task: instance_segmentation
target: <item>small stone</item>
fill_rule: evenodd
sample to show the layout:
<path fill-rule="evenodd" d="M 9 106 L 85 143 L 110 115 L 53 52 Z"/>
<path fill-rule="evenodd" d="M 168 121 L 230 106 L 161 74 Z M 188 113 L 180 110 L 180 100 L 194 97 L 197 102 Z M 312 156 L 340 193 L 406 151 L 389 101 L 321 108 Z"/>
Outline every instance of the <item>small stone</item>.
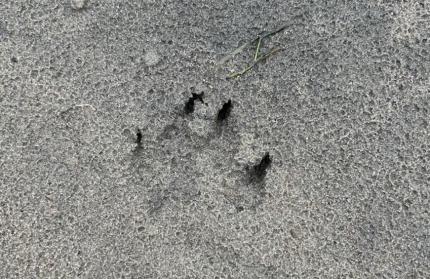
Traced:
<path fill-rule="evenodd" d="M 148 51 L 147 51 L 144 57 L 145 63 L 148 66 L 152 66 L 157 65 L 160 59 L 159 55 L 157 54 L 155 50 L 150 50 Z"/>
<path fill-rule="evenodd" d="M 85 4 L 86 0 L 71 0 L 71 7 L 74 9 L 78 10 L 83 8 Z"/>

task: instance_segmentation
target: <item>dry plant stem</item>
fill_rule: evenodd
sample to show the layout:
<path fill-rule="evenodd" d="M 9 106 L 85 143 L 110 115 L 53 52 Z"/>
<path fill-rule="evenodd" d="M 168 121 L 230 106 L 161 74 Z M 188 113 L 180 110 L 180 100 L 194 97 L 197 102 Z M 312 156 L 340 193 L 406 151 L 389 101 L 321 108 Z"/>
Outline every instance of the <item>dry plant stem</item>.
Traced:
<path fill-rule="evenodd" d="M 78 104 L 74 105 L 68 108 L 67 109 L 60 112 L 60 115 L 66 114 L 67 113 L 75 108 L 83 108 L 87 107 L 93 110 L 93 111 L 97 111 L 96 110 L 91 104 Z"/>
<path fill-rule="evenodd" d="M 262 39 L 260 37 L 257 44 L 256 52 L 254 57 L 254 61 L 257 61 L 258 57 L 261 44 Z"/>
<path fill-rule="evenodd" d="M 242 45 L 235 50 L 231 53 L 223 57 L 217 64 L 219 66 L 221 66 L 222 65 L 235 56 L 239 53 L 243 51 L 243 50 L 254 42 L 256 40 L 249 42 Z"/>
<path fill-rule="evenodd" d="M 250 65 L 243 69 L 242 71 L 233 73 L 227 77 L 229 79 L 239 77 L 243 75 L 253 68 L 254 67 L 260 62 L 264 60 L 278 52 L 284 49 L 280 48 L 275 48 L 277 49 L 273 49 L 268 53 L 262 56 L 261 56 Z"/>
<path fill-rule="evenodd" d="M 222 65 L 242 51 L 247 47 L 253 44 L 257 41 L 260 46 L 262 40 L 265 38 L 272 36 L 286 29 L 290 24 L 285 24 L 276 29 L 272 31 L 266 32 L 257 36 L 257 37 L 249 42 L 245 43 L 239 47 L 229 54 L 223 57 L 217 64 L 217 66 L 221 66 Z"/>

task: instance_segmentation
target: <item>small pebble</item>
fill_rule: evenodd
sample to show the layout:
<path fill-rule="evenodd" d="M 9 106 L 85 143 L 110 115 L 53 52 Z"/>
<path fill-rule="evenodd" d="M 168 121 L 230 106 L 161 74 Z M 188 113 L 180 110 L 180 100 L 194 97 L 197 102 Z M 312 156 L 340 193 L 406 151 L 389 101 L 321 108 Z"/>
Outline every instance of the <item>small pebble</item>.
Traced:
<path fill-rule="evenodd" d="M 145 63 L 148 66 L 153 66 L 159 63 L 160 59 L 160 58 L 156 51 L 154 50 L 148 50 L 145 55 L 144 57 Z"/>
<path fill-rule="evenodd" d="M 83 8 L 85 4 L 86 0 L 71 0 L 71 7 L 74 9 L 78 10 Z"/>

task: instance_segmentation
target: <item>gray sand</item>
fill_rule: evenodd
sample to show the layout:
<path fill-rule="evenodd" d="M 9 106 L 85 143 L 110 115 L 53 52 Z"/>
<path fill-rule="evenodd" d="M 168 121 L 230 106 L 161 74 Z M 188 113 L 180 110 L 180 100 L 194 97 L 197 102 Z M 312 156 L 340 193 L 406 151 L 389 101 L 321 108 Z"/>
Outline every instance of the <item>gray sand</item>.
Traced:
<path fill-rule="evenodd" d="M 0 278 L 380 278 L 430 278 L 429 202 L 430 188 L 430 3 L 426 1 L 352 1 L 250 0 L 246 1 L 210 0 L 177 1 L 173 0 L 86 1 L 82 9 L 73 9 L 70 0 L 0 0 Z M 253 60 L 253 48 L 247 49 L 217 69 L 216 62 L 263 31 L 269 31 L 288 23 L 286 30 L 264 41 L 262 52 L 278 46 L 285 49 L 261 63 L 240 78 L 226 80 L 227 75 L 242 68 Z M 273 162 L 262 180 L 253 179 L 250 170 L 269 151 Z M 196 101 L 194 113 L 184 115 L 184 104 L 192 94 L 203 92 L 206 105 Z M 229 98 L 234 105 L 226 123 L 216 124 L 217 112 Z M 135 144 L 137 128 L 142 130 L 142 144 Z"/>

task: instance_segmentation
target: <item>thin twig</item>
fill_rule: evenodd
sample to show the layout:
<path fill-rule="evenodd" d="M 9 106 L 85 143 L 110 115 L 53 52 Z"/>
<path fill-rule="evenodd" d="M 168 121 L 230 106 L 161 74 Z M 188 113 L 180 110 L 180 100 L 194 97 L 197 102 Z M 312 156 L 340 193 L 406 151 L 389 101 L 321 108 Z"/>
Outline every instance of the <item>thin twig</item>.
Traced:
<path fill-rule="evenodd" d="M 223 65 L 224 64 L 232 58 L 241 52 L 247 47 L 256 41 L 257 40 L 253 40 L 253 41 L 245 43 L 239 47 L 229 54 L 223 57 L 217 64 L 219 66 Z"/>
<path fill-rule="evenodd" d="M 268 53 L 261 56 L 250 65 L 245 68 L 242 70 L 241 71 L 230 74 L 227 78 L 229 79 L 238 77 L 243 75 L 253 68 L 260 62 L 264 60 L 278 52 L 284 49 L 282 48 L 275 48 L 277 49 L 273 49 Z"/>
<path fill-rule="evenodd" d="M 243 44 L 229 54 L 223 57 L 217 64 L 217 66 L 221 66 L 222 65 L 241 52 L 247 47 L 253 44 L 266 38 L 274 35 L 284 30 L 289 26 L 292 24 L 285 24 L 273 30 L 268 32 L 264 32 L 256 36 L 257 37 L 248 42 Z"/>
<path fill-rule="evenodd" d="M 62 111 L 58 114 L 63 115 L 76 108 L 82 108 L 86 107 L 90 108 L 94 111 L 96 111 L 96 109 L 90 104 L 78 104 L 74 105 L 70 107 L 65 110 Z"/>
<path fill-rule="evenodd" d="M 280 27 L 276 29 L 266 33 L 262 35 L 259 36 L 263 39 L 264 39 L 264 38 L 272 36 L 286 29 L 290 24 L 286 24 L 282 26 L 280 26 Z"/>
<path fill-rule="evenodd" d="M 262 38 L 259 38 L 257 45 L 256 52 L 254 56 L 254 61 L 257 61 L 258 57 L 261 44 Z"/>

